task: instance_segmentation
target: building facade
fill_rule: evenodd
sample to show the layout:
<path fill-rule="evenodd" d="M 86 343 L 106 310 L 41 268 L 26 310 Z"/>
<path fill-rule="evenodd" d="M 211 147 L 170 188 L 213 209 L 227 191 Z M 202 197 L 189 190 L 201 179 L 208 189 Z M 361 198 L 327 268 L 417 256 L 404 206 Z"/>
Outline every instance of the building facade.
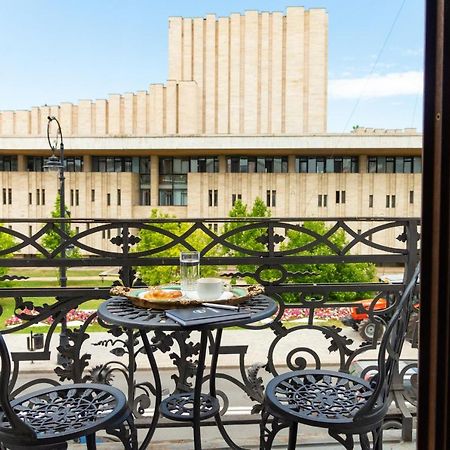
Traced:
<path fill-rule="evenodd" d="M 73 218 L 147 218 L 153 208 L 180 217 L 226 217 L 237 198 L 250 205 L 259 196 L 277 217 L 416 217 L 420 216 L 421 176 L 421 136 L 413 130 L 383 130 L 359 129 L 349 134 L 326 134 L 327 77 L 327 15 L 325 10 L 294 7 L 283 13 L 248 12 L 218 19 L 212 15 L 201 18 L 170 18 L 169 23 L 169 79 L 165 85 L 151 85 L 148 91 L 110 95 L 108 99 L 33 108 L 28 111 L 0 111 L 0 219 L 6 224 L 8 218 L 47 218 L 54 206 L 58 185 L 56 174 L 43 172 L 43 163 L 50 153 L 46 137 L 47 115 L 55 116 L 61 123 L 66 151 L 66 202 Z"/>

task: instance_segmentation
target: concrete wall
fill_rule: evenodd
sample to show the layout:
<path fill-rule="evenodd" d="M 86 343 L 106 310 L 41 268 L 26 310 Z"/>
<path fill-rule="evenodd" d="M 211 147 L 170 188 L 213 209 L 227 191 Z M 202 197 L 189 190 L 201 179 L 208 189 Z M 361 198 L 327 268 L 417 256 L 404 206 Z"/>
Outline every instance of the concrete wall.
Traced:
<path fill-rule="evenodd" d="M 60 122 L 64 136 L 72 137 L 105 136 L 149 136 L 239 134 L 293 134 L 322 133 L 326 131 L 327 103 L 327 14 L 324 9 L 306 10 L 302 7 L 289 7 L 285 14 L 251 11 L 219 18 L 211 14 L 203 18 L 189 18 L 173 17 L 169 19 L 169 78 L 166 84 L 154 84 L 146 91 L 110 95 L 107 99 L 91 100 L 80 100 L 78 104 L 64 103 L 52 106 L 34 107 L 29 110 L 0 112 L 0 136 L 46 136 L 47 115 L 55 116 Z"/>

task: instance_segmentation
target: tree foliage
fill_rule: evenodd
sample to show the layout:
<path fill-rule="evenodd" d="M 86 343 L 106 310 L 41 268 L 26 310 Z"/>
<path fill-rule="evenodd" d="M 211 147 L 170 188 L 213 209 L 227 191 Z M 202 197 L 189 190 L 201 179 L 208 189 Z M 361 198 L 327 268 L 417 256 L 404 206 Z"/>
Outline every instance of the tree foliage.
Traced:
<path fill-rule="evenodd" d="M 369 282 L 374 281 L 376 273 L 376 266 L 371 263 L 346 263 L 344 264 L 301 264 L 296 265 L 290 264 L 286 265 L 287 271 L 300 272 L 300 274 L 295 276 L 293 281 L 300 283 L 344 283 Z M 280 249 L 283 250 L 299 249 L 311 243 L 315 240 L 314 234 L 322 236 L 326 234 L 330 229 L 323 221 L 308 221 L 303 224 L 304 228 L 311 231 L 312 235 L 306 232 L 302 233 L 290 229 L 286 234 L 287 240 L 281 244 Z M 334 250 L 324 243 L 319 242 L 306 250 L 301 250 L 295 254 L 302 255 L 320 255 L 324 256 L 336 254 Z M 341 301 L 349 301 L 366 296 L 362 293 L 352 292 L 331 293 L 330 299 Z M 340 230 L 329 237 L 329 241 L 333 244 L 340 250 L 344 248 L 347 242 L 344 230 Z"/>
<path fill-rule="evenodd" d="M 138 269 L 140 276 L 147 285 L 154 286 L 179 281 L 179 265 L 175 266 L 139 266 Z M 139 233 L 140 241 L 136 246 L 135 251 L 139 252 L 162 247 L 170 243 L 173 239 L 157 231 L 142 229 Z M 151 223 L 152 227 L 169 233 L 175 236 L 182 236 L 192 224 L 184 222 L 172 222 L 163 223 Z M 212 239 L 198 229 L 187 238 L 187 242 L 196 250 L 200 251 L 208 245 Z M 153 256 L 178 258 L 181 252 L 187 250 L 183 245 L 179 244 L 151 255 Z M 217 275 L 217 268 L 209 266 L 201 266 L 201 276 L 212 276 Z M 176 217 L 161 213 L 156 209 L 152 209 L 150 219 L 162 219 L 160 218 L 172 219 Z M 207 254 L 212 257 L 213 251 Z"/>
<path fill-rule="evenodd" d="M 41 242 L 44 248 L 50 252 L 52 252 L 59 246 L 61 242 L 61 238 L 59 234 L 53 229 L 52 229 L 43 236 Z M 58 194 L 56 198 L 54 208 L 51 213 L 51 218 L 60 218 L 60 195 Z M 66 256 L 72 258 L 78 258 L 81 256 L 80 252 L 78 248 L 75 248 L 69 252 L 66 251 Z M 71 237 L 75 235 L 75 230 L 71 229 L 70 224 L 64 224 L 66 233 Z M 66 206 L 65 208 L 65 218 L 70 218 L 70 212 Z"/>
<path fill-rule="evenodd" d="M 241 231 L 235 234 L 231 234 L 227 239 L 228 242 L 242 248 L 243 252 L 233 249 L 227 249 L 223 252 L 228 256 L 249 256 L 245 249 L 252 251 L 262 252 L 266 250 L 264 243 L 258 240 L 266 234 L 266 228 L 260 227 L 244 231 Z M 270 210 L 262 200 L 258 196 L 255 200 L 251 210 L 240 200 L 237 200 L 228 215 L 232 218 L 243 218 L 247 217 L 256 218 L 261 218 L 270 217 L 271 213 Z M 223 233 L 231 233 L 235 230 L 251 223 L 252 222 L 238 221 L 226 223 L 223 228 Z M 257 265 L 249 265 L 241 264 L 237 266 L 238 271 L 242 273 L 247 272 L 255 272 Z"/>
<path fill-rule="evenodd" d="M 13 237 L 9 234 L 8 233 L 0 232 L 0 251 L 3 250 L 13 247 L 14 243 L 15 242 Z M 9 268 L 0 266 L 0 278 L 8 273 L 8 269 Z M 8 253 L 8 254 L 1 256 L 0 257 L 5 258 L 9 258 L 13 257 L 13 253 Z M 0 282 L 0 286 L 6 286 L 10 284 L 7 282 Z M 1 223 L 0 226 L 2 225 Z"/>

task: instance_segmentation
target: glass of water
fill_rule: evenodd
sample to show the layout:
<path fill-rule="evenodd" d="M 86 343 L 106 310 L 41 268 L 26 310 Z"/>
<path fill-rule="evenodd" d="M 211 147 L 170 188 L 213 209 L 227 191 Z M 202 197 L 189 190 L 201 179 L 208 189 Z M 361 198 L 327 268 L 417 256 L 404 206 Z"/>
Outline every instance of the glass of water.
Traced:
<path fill-rule="evenodd" d="M 182 291 L 196 291 L 197 287 L 197 281 L 200 275 L 200 253 L 197 251 L 187 251 L 180 253 L 180 282 Z"/>

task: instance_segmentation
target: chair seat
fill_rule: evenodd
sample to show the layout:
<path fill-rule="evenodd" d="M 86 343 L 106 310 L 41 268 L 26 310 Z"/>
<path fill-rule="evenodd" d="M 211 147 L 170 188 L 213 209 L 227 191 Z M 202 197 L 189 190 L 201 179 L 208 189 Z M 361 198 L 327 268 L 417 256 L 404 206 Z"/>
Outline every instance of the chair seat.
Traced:
<path fill-rule="evenodd" d="M 343 373 L 323 370 L 306 370 L 286 373 L 273 378 L 268 384 L 266 390 L 266 403 L 271 412 L 283 419 L 315 426 L 320 426 L 328 428 L 339 424 L 351 424 L 356 414 L 364 405 L 373 392 L 373 390 L 368 383 L 357 377 Z"/>
<path fill-rule="evenodd" d="M 130 414 L 124 393 L 110 386 L 97 384 L 74 384 L 69 386 L 63 386 L 51 387 L 22 396 L 11 401 L 11 405 L 19 418 L 29 425 L 35 431 L 38 444 L 62 442 L 96 432 L 98 430 L 121 423 Z M 5 428 L 9 425 L 5 414 L 0 414 L 0 426 Z"/>

